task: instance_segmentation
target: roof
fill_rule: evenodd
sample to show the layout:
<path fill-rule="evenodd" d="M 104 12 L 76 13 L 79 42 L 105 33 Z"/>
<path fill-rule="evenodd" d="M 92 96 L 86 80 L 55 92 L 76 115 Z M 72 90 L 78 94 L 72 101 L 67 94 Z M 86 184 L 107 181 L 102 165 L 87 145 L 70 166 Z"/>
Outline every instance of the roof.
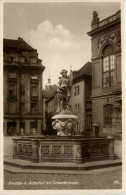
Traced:
<path fill-rule="evenodd" d="M 7 39 L 3 39 L 3 45 L 4 49 L 13 48 L 22 50 L 37 51 L 37 50 L 33 48 L 27 43 L 23 40 L 24 39 L 19 37 L 17 40 Z"/>
<path fill-rule="evenodd" d="M 82 65 L 84 66 L 77 71 L 73 71 L 73 79 L 86 75 L 84 76 L 92 76 L 92 63 L 90 62 L 88 62 L 84 65 Z"/>

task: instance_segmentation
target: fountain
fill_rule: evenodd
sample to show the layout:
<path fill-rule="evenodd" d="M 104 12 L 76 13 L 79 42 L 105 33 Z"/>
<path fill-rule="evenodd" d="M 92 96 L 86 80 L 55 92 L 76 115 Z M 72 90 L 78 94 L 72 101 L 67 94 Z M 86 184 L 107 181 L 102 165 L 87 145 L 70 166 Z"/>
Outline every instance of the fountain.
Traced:
<path fill-rule="evenodd" d="M 70 97 L 70 83 L 67 74 L 67 70 L 62 70 L 61 75 L 63 76 L 59 78 L 59 82 L 57 88 L 58 104 L 58 108 L 55 115 L 52 118 L 52 125 L 55 130 L 57 130 L 57 136 L 36 136 L 17 138 L 13 139 L 13 158 L 28 160 L 32 162 L 57 162 L 62 163 L 66 162 L 71 163 L 81 164 L 85 162 L 101 160 L 108 159 L 115 159 L 114 150 L 114 138 L 98 137 L 87 137 L 79 135 L 76 129 L 77 117 L 71 112 L 68 104 Z"/>

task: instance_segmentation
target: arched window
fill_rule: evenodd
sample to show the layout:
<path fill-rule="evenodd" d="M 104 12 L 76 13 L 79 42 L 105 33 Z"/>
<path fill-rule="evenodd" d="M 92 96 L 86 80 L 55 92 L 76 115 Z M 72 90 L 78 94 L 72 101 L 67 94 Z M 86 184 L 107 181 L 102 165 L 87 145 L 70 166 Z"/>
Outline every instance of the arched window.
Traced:
<path fill-rule="evenodd" d="M 112 119 L 113 109 L 113 105 L 109 104 L 108 104 L 104 106 L 104 127 L 111 127 L 112 125 Z"/>
<path fill-rule="evenodd" d="M 108 45 L 104 48 L 102 53 L 104 57 L 103 58 L 103 88 L 105 88 L 110 87 L 114 85 L 114 75 L 115 63 L 115 59 L 113 46 L 109 44 L 110 45 Z"/>

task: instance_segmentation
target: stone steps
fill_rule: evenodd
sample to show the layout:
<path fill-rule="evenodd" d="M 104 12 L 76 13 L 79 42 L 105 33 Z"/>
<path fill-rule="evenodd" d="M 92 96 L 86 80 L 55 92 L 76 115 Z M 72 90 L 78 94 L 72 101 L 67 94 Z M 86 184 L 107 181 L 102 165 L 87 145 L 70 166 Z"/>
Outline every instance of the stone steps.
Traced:
<path fill-rule="evenodd" d="M 120 159 L 112 160 L 108 160 L 93 162 L 89 162 L 81 164 L 67 163 L 53 163 L 49 162 L 47 163 L 43 162 L 39 163 L 32 163 L 28 161 L 16 159 L 13 159 L 9 157 L 10 158 L 5 158 L 4 163 L 4 170 L 7 171 L 15 173 L 21 172 L 20 173 L 58 173 L 70 173 L 74 171 L 77 174 L 79 174 L 84 171 L 85 172 L 101 169 L 119 166 L 123 165 L 122 164 L 122 160 Z"/>

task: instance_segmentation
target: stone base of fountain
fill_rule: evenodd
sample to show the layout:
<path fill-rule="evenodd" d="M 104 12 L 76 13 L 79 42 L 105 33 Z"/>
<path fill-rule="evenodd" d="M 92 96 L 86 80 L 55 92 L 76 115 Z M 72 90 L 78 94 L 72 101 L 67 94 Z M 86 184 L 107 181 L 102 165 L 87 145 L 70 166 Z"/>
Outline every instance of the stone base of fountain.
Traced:
<path fill-rule="evenodd" d="M 52 117 L 53 122 L 52 123 L 53 129 L 57 130 L 57 136 L 66 136 L 77 135 L 76 128 L 77 116 L 73 115 L 70 111 L 66 110 L 67 111 L 63 111 L 57 114 Z"/>
<path fill-rule="evenodd" d="M 93 137 L 87 138 L 80 136 L 66 136 L 60 137 L 54 136 L 52 137 L 31 137 L 17 138 L 13 139 L 13 158 L 21 159 L 26 160 L 33 162 L 39 163 L 40 162 L 60 162 L 58 163 L 68 162 L 72 163 L 81 164 L 85 162 L 111 159 L 115 159 L 114 150 L 114 139 L 110 138 L 99 138 Z"/>

